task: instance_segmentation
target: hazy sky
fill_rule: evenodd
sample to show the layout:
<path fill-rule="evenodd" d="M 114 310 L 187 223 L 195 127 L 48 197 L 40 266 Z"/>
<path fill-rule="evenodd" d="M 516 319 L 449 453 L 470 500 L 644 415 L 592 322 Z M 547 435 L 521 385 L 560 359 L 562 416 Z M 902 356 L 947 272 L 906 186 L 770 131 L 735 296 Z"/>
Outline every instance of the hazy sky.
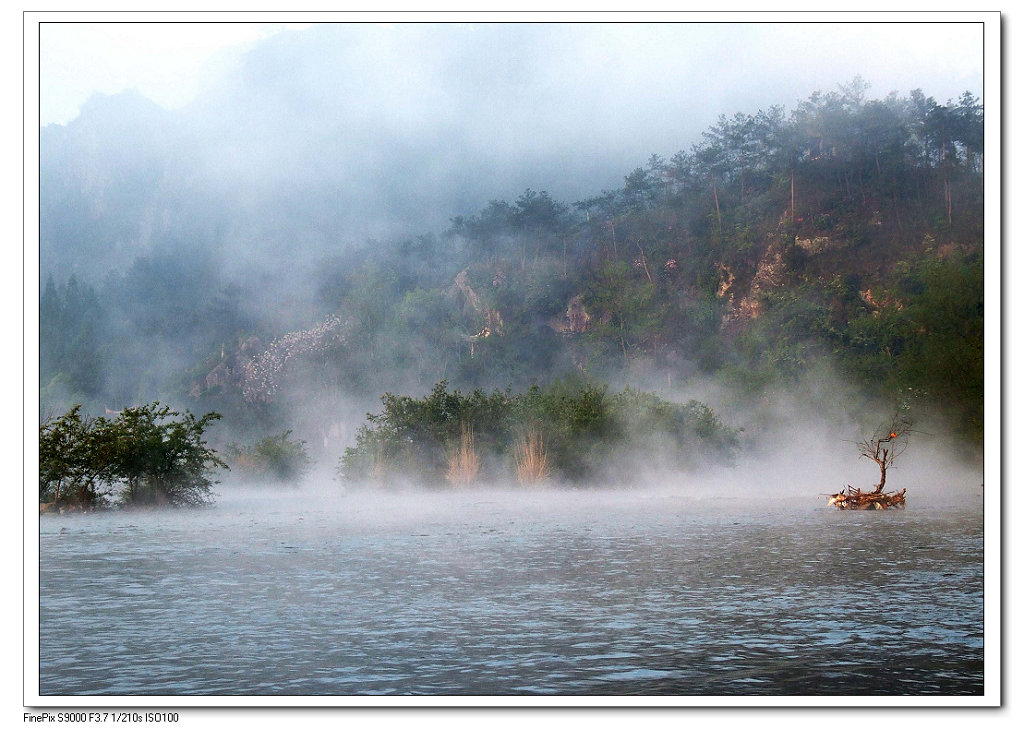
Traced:
<path fill-rule="evenodd" d="M 869 83 L 872 97 L 920 88 L 941 102 L 969 90 L 982 97 L 982 27 L 981 23 L 919 22 L 888 22 L 796 23 L 790 15 L 776 14 L 770 23 L 743 22 L 581 25 L 563 25 L 565 45 L 561 55 L 576 58 L 576 65 L 551 83 L 602 84 L 608 88 L 609 109 L 613 107 L 617 89 L 645 88 L 649 94 L 664 94 L 719 113 L 752 112 L 765 105 L 779 103 L 789 107 L 815 90 L 829 90 L 859 74 Z M 110 94 L 133 87 L 166 108 L 180 108 L 260 40 L 281 32 L 301 32 L 307 24 L 220 22 L 83 23 L 45 22 L 40 29 L 40 124 L 65 123 L 76 117 L 79 107 L 95 92 Z"/>
<path fill-rule="evenodd" d="M 177 108 L 190 101 L 210 79 L 258 41 L 288 28 L 302 28 L 305 24 L 231 23 L 47 23 L 40 27 L 40 124 L 65 123 L 77 116 L 80 106 L 94 93 L 113 94 L 133 87 L 167 109 Z"/>

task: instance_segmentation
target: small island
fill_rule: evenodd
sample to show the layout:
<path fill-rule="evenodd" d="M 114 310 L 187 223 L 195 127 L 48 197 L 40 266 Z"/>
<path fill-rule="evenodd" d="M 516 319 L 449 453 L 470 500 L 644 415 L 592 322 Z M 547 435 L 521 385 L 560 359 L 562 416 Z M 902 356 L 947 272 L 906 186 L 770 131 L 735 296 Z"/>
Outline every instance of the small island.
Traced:
<path fill-rule="evenodd" d="M 906 415 L 897 413 L 883 429 L 872 438 L 858 442 L 858 449 L 861 455 L 877 464 L 880 470 L 880 479 L 872 491 L 863 491 L 848 485 L 840 492 L 830 495 L 828 504 L 842 510 L 866 510 L 871 509 L 882 510 L 894 508 L 901 509 L 906 505 L 906 488 L 896 492 L 885 492 L 887 472 L 893 465 L 895 461 L 905 450 L 908 443 L 907 436 L 911 428 L 911 420 Z"/>

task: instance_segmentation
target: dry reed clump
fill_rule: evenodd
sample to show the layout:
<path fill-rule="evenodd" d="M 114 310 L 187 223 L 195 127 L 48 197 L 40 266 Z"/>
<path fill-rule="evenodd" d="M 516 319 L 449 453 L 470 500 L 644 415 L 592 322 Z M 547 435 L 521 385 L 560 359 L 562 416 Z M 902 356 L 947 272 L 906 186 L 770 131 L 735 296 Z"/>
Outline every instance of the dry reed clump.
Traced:
<path fill-rule="evenodd" d="M 468 485 L 474 481 L 480 469 L 480 458 L 476 451 L 474 443 L 474 436 L 472 428 L 463 423 L 459 446 L 451 451 L 448 455 L 448 466 L 446 477 L 449 482 L 456 486 Z"/>
<path fill-rule="evenodd" d="M 549 475 L 547 456 L 542 435 L 536 431 L 531 430 L 521 437 L 515 447 L 514 452 L 518 481 L 524 485 L 531 485 L 536 484 L 545 479 Z"/>
<path fill-rule="evenodd" d="M 376 448 L 373 453 L 373 464 L 368 474 L 370 482 L 378 486 L 383 484 L 388 473 L 387 460 L 382 448 Z"/>

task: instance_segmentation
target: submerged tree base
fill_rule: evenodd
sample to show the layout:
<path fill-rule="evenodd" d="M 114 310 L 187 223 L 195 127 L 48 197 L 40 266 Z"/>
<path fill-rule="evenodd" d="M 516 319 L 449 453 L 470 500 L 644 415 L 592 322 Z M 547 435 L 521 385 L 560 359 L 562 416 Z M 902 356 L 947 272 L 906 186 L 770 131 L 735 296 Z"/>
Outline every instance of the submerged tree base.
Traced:
<path fill-rule="evenodd" d="M 849 486 L 837 493 L 830 496 L 828 505 L 844 510 L 861 510 L 876 509 L 880 510 L 893 508 L 900 509 L 905 508 L 905 498 L 906 488 L 899 492 L 892 492 L 884 493 L 880 491 L 863 492 L 859 489 Z"/>

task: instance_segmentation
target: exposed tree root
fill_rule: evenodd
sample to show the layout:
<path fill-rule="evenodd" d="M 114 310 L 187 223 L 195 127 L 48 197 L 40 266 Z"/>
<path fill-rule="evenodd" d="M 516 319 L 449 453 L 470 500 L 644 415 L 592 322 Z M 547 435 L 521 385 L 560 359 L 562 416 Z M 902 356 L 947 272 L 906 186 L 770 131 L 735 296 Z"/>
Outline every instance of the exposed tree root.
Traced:
<path fill-rule="evenodd" d="M 884 493 L 879 490 L 864 492 L 848 485 L 844 490 L 830 496 L 828 504 L 837 508 L 847 510 L 887 509 L 894 508 L 901 509 L 905 507 L 905 498 L 906 488 L 899 492 L 892 492 Z"/>

